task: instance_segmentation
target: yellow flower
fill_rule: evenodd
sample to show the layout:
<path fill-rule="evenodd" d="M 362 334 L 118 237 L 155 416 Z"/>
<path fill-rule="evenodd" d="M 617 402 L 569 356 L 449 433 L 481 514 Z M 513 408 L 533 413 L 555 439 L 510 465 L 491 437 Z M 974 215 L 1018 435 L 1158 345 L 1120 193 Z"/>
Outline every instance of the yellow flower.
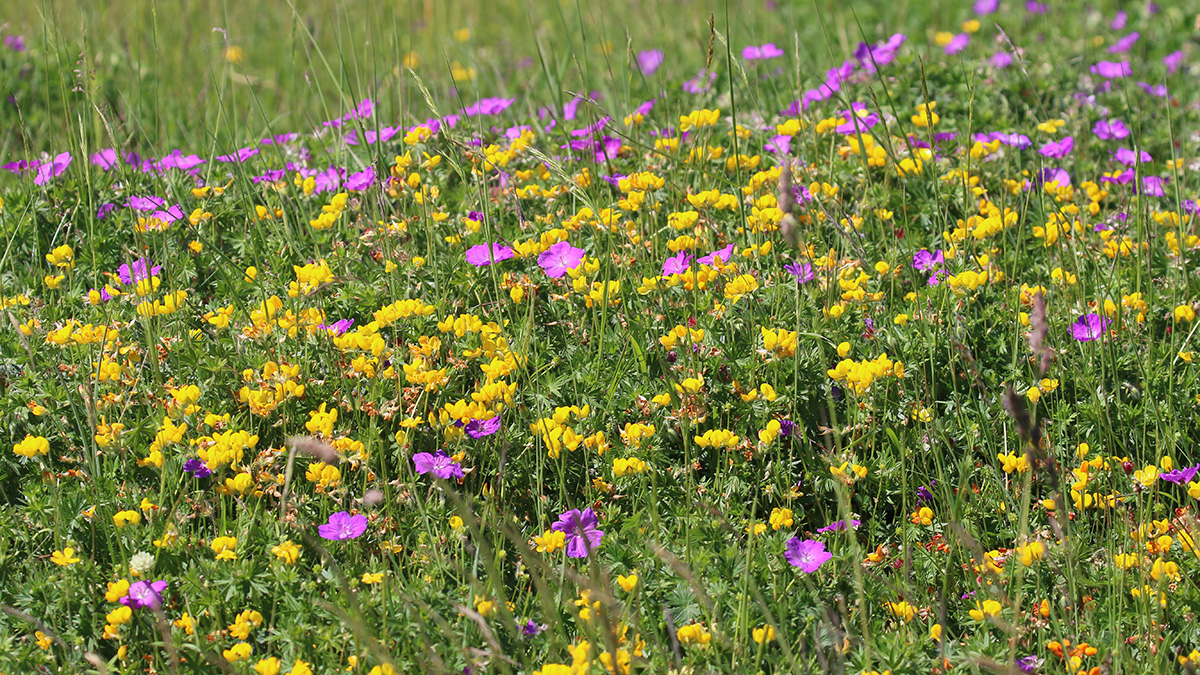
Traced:
<path fill-rule="evenodd" d="M 362 583 L 370 585 L 373 584 L 377 584 L 382 582 L 384 575 L 383 573 L 364 573 L 361 579 Z"/>
<path fill-rule="evenodd" d="M 35 639 L 37 646 L 43 650 L 48 650 L 52 644 L 52 640 L 40 631 L 35 631 Z"/>
<path fill-rule="evenodd" d="M 942 638 L 943 631 L 942 627 L 940 623 L 934 623 L 930 628 L 929 633 L 929 637 L 931 640 L 940 642 Z"/>
<path fill-rule="evenodd" d="M 1191 306 L 1187 305 L 1178 305 L 1173 312 L 1174 320 L 1177 322 L 1192 322 L 1195 318 L 1195 312 Z"/>
<path fill-rule="evenodd" d="M 186 612 L 184 612 L 180 619 L 174 621 L 173 625 L 178 628 L 183 629 L 186 635 L 193 635 L 195 628 L 194 621 L 190 615 Z"/>
<path fill-rule="evenodd" d="M 229 649 L 223 650 L 223 655 L 229 662 L 237 662 L 249 658 L 252 652 L 251 646 L 247 643 L 243 642 L 239 642 Z"/>
<path fill-rule="evenodd" d="M 639 580 L 637 573 L 632 573 L 628 575 L 618 575 L 617 580 L 618 585 L 626 592 L 632 592 L 638 584 Z"/>
<path fill-rule="evenodd" d="M 216 559 L 221 560 L 236 560 L 237 556 L 235 551 L 237 544 L 237 538 L 226 536 L 221 536 L 213 539 L 209 546 L 216 555 Z"/>
<path fill-rule="evenodd" d="M 141 522 L 141 516 L 137 511 L 129 510 L 124 510 L 117 513 L 113 516 L 114 525 L 119 528 L 123 528 L 127 525 L 135 525 Z"/>
<path fill-rule="evenodd" d="M 46 437 L 27 435 L 24 440 L 13 445 L 13 450 L 15 454 L 30 458 L 39 455 L 44 455 L 48 454 L 49 448 L 49 443 Z"/>
<path fill-rule="evenodd" d="M 461 517 L 457 516 L 452 516 L 449 520 L 449 524 L 451 528 L 456 530 L 464 527 L 464 522 Z"/>
<path fill-rule="evenodd" d="M 784 527 L 792 527 L 794 523 L 794 515 L 791 509 L 785 508 L 776 508 L 772 510 L 769 518 L 769 522 L 773 530 L 777 531 Z"/>
<path fill-rule="evenodd" d="M 129 580 L 121 579 L 115 582 L 108 582 L 105 597 L 106 601 L 113 603 L 118 602 L 119 599 L 127 595 L 130 584 Z"/>
<path fill-rule="evenodd" d="M 475 596 L 475 606 L 476 610 L 481 616 L 486 617 L 490 615 L 494 611 L 496 604 L 494 601 L 481 596 Z"/>
<path fill-rule="evenodd" d="M 535 536 L 534 540 L 538 552 L 545 553 L 553 553 L 560 549 L 565 547 L 565 533 L 559 531 L 547 530 L 540 536 Z"/>
<path fill-rule="evenodd" d="M 752 636 L 755 642 L 759 644 L 763 644 L 774 640 L 775 636 L 775 631 L 772 625 L 765 625 L 753 629 Z"/>
<path fill-rule="evenodd" d="M 704 629 L 701 624 L 692 624 L 680 627 L 677 631 L 677 638 L 679 642 L 685 645 L 695 644 L 699 646 L 706 646 L 711 642 L 712 634 Z"/>
<path fill-rule="evenodd" d="M 260 675 L 279 675 L 281 668 L 280 660 L 276 657 L 268 657 L 257 662 L 254 667 L 254 671 Z"/>
<path fill-rule="evenodd" d="M 106 617 L 106 623 L 113 626 L 118 626 L 129 622 L 132 617 L 132 609 L 127 606 L 120 606 L 108 613 Z"/>
<path fill-rule="evenodd" d="M 288 671 L 287 675 L 313 675 L 313 671 L 308 663 L 298 659 L 293 665 L 293 667 Z"/>
<path fill-rule="evenodd" d="M 62 245 L 53 249 L 52 252 L 45 255 L 45 259 L 50 263 L 58 268 L 70 270 L 74 267 L 74 251 L 69 245 Z"/>
<path fill-rule="evenodd" d="M 288 564 L 294 564 L 298 559 L 300 555 L 300 550 L 298 546 L 289 539 L 273 547 L 271 551 L 277 558 Z"/>
<path fill-rule="evenodd" d="M 981 622 L 985 620 L 985 617 L 998 616 L 1002 608 L 1001 603 L 995 600 L 976 601 L 976 608 L 969 611 L 969 615 L 973 620 Z"/>
<path fill-rule="evenodd" d="M 71 547 L 65 547 L 64 549 L 54 551 L 51 556 L 51 560 L 54 564 L 65 567 L 80 562 L 80 558 L 75 557 L 75 549 Z"/>

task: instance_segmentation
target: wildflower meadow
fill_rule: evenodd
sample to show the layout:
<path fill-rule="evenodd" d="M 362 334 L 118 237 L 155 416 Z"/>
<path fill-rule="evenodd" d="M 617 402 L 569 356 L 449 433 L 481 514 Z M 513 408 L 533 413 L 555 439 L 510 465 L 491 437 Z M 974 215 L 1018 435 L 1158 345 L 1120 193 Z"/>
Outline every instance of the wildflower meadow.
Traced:
<path fill-rule="evenodd" d="M 685 0 L 239 3 L 0 2 L 0 547 L 0 673 L 584 675 L 762 673 L 1194 673 L 1200 666 L 1200 422 L 1200 8 L 1183 0 L 928 0 L 888 3 L 769 0 Z"/>

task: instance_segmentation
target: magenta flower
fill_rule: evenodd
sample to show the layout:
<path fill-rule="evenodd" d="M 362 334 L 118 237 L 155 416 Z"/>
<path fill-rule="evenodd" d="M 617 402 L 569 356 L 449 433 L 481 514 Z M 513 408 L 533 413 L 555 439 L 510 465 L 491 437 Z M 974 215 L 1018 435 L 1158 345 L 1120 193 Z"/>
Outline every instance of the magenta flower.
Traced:
<path fill-rule="evenodd" d="M 44 185 L 65 172 L 72 162 L 72 155 L 68 152 L 64 152 L 54 157 L 51 162 L 44 163 L 37 167 L 34 182 L 37 185 Z"/>
<path fill-rule="evenodd" d="M 1132 75 L 1132 69 L 1129 61 L 1118 62 L 1106 61 L 1100 61 L 1090 69 L 1092 73 L 1108 79 L 1122 77 L 1126 77 Z"/>
<path fill-rule="evenodd" d="M 1114 17 L 1110 24 L 1110 28 L 1115 31 L 1123 30 L 1127 24 L 1128 14 L 1124 11 L 1118 11 Z"/>
<path fill-rule="evenodd" d="M 797 537 L 793 537 L 786 544 L 785 558 L 790 565 L 801 568 L 804 573 L 812 573 L 816 571 L 826 562 L 832 558 L 832 554 L 825 549 L 824 543 L 816 540 L 802 540 Z"/>
<path fill-rule="evenodd" d="M 344 510 L 330 515 L 328 523 L 318 526 L 318 533 L 322 538 L 327 540 L 338 541 L 358 538 L 366 531 L 368 524 L 366 516 L 360 514 L 352 515 Z"/>
<path fill-rule="evenodd" d="M 1105 120 L 1101 120 L 1097 121 L 1093 128 L 1093 133 L 1102 140 L 1122 139 L 1126 138 L 1130 135 L 1130 131 L 1123 121 L 1116 118 Z"/>
<path fill-rule="evenodd" d="M 569 270 L 573 270 L 582 263 L 585 253 L 583 249 L 573 247 L 568 241 L 562 241 L 553 245 L 539 255 L 538 263 L 550 278 L 562 278 Z"/>
<path fill-rule="evenodd" d="M 1110 322 L 1108 318 L 1102 317 L 1094 313 L 1089 313 L 1078 318 L 1075 322 L 1070 325 L 1070 330 L 1072 337 L 1078 341 L 1094 341 L 1103 335 Z"/>
<path fill-rule="evenodd" d="M 452 460 L 442 449 L 433 454 L 426 452 L 418 453 L 412 456 L 416 472 L 421 475 L 432 473 L 435 477 L 443 479 L 456 478 L 462 478 L 464 474 L 461 465 Z"/>
<path fill-rule="evenodd" d="M 702 265 L 707 265 L 714 266 L 718 260 L 723 264 L 728 262 L 731 258 L 734 250 L 734 245 L 730 244 L 725 247 L 714 251 L 698 259 L 697 262 Z"/>
<path fill-rule="evenodd" d="M 970 41 L 970 34 L 964 32 L 956 35 L 944 46 L 944 52 L 948 55 L 953 55 L 959 53 L 969 45 Z"/>
<path fill-rule="evenodd" d="M 982 16 L 991 14 L 997 12 L 999 5 L 999 0 L 976 0 L 973 7 L 975 13 Z"/>
<path fill-rule="evenodd" d="M 373 168 L 369 166 L 362 171 L 352 174 L 348 176 L 344 186 L 347 190 L 354 191 L 362 191 L 367 189 L 373 185 L 377 179 Z"/>
<path fill-rule="evenodd" d="M 1050 158 L 1062 158 L 1071 153 L 1074 146 L 1074 140 L 1072 136 L 1068 136 L 1058 141 L 1051 141 L 1046 143 L 1039 149 L 1039 153 L 1044 156 Z"/>
<path fill-rule="evenodd" d="M 496 433 L 499 429 L 501 425 L 501 418 L 498 416 L 486 419 L 474 419 L 464 425 L 464 429 L 468 436 L 474 439 L 479 439 Z"/>
<path fill-rule="evenodd" d="M 226 163 L 241 163 L 260 153 L 260 149 L 253 147 L 240 148 L 234 153 L 218 156 L 214 159 L 218 161 Z"/>
<path fill-rule="evenodd" d="M 153 265 L 149 259 L 143 257 L 134 261 L 132 265 L 128 264 L 122 264 L 117 271 L 117 275 L 123 285 L 130 285 L 145 280 L 157 275 L 161 270 L 161 265 Z"/>
<path fill-rule="evenodd" d="M 1176 484 L 1183 484 L 1193 480 L 1200 469 L 1200 465 L 1187 467 L 1159 474 L 1159 479 Z"/>
<path fill-rule="evenodd" d="M 924 248 L 913 255 L 913 260 L 912 265 L 916 270 L 925 271 L 943 263 L 944 261 L 944 255 L 943 251 L 939 249 L 936 253 L 932 253 Z"/>
<path fill-rule="evenodd" d="M 664 60 L 664 53 L 660 50 L 655 49 L 638 52 L 637 57 L 638 67 L 646 77 L 653 75 L 659 68 Z"/>
<path fill-rule="evenodd" d="M 587 557 L 589 551 L 599 546 L 604 532 L 598 529 L 598 518 L 591 507 L 581 511 L 577 509 L 573 509 L 561 514 L 558 521 L 552 525 L 552 530 L 564 533 L 566 538 L 566 552 L 569 557 L 580 558 Z"/>
<path fill-rule="evenodd" d="M 815 275 L 811 264 L 807 263 L 794 262 L 784 266 L 785 271 L 792 275 L 799 284 L 805 284 L 812 281 Z"/>
<path fill-rule="evenodd" d="M 462 114 L 466 117 L 479 116 L 493 116 L 498 115 L 504 111 L 514 103 L 516 99 L 507 99 L 496 97 L 480 99 L 478 102 L 464 109 Z"/>
<path fill-rule="evenodd" d="M 1140 32 L 1134 31 L 1114 43 L 1108 50 L 1110 54 L 1116 54 L 1128 52 L 1140 37 Z"/>
<path fill-rule="evenodd" d="M 1182 50 L 1177 50 L 1166 56 L 1162 60 L 1167 69 L 1167 74 L 1174 75 L 1184 60 L 1184 54 Z"/>
<path fill-rule="evenodd" d="M 481 244 L 471 247 L 466 253 L 466 261 L 471 264 L 477 267 L 489 266 L 493 262 L 498 262 L 512 258 L 515 255 L 512 249 L 497 242 L 490 244 Z"/>
<path fill-rule="evenodd" d="M 749 46 L 744 48 L 742 52 L 742 58 L 748 61 L 767 60 L 777 58 L 783 56 L 785 52 L 773 43 L 767 43 L 761 46 Z"/>
<path fill-rule="evenodd" d="M 989 65 L 997 69 L 1003 69 L 1009 67 L 1014 61 L 1013 56 L 1002 50 L 996 52 L 988 61 Z"/>
<path fill-rule="evenodd" d="M 163 580 L 152 582 L 138 581 L 131 584 L 125 596 L 119 599 L 119 603 L 133 609 L 140 609 L 147 608 L 154 609 L 160 607 L 162 602 L 162 593 L 166 590 L 168 582 Z"/>
<path fill-rule="evenodd" d="M 103 171 L 107 171 L 115 167 L 118 162 L 118 157 L 115 149 L 110 148 L 103 149 L 98 152 L 91 155 L 90 160 L 93 164 L 100 167 Z"/>
<path fill-rule="evenodd" d="M 676 255 L 668 258 L 664 261 L 662 269 L 662 277 L 668 277 L 675 274 L 682 274 L 688 270 L 692 260 L 692 256 L 685 251 L 681 251 Z"/>
<path fill-rule="evenodd" d="M 838 532 L 848 529 L 856 529 L 861 523 L 861 521 L 856 519 L 851 519 L 847 526 L 847 521 L 843 520 L 836 521 L 827 526 L 818 529 L 817 532 L 820 533 Z"/>

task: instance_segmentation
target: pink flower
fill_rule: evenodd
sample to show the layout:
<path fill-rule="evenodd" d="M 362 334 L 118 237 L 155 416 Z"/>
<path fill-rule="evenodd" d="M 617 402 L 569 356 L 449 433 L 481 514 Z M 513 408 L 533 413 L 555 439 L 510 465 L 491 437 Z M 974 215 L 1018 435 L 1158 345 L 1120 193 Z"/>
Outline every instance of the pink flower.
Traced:
<path fill-rule="evenodd" d="M 797 537 L 793 537 L 786 544 L 785 558 L 790 565 L 801 568 L 804 573 L 812 573 L 816 571 L 826 562 L 832 558 L 832 554 L 825 549 L 824 543 L 816 540 L 802 540 Z"/>
<path fill-rule="evenodd" d="M 514 253 L 512 249 L 499 243 L 494 243 L 490 244 L 481 244 L 471 247 L 466 253 L 466 258 L 467 262 L 477 267 L 487 266 L 495 262 L 499 262 L 514 257 Z"/>
<path fill-rule="evenodd" d="M 749 46 L 743 49 L 742 56 L 746 61 L 767 60 L 779 57 L 784 55 L 784 51 L 776 46 L 774 43 L 767 43 L 761 46 Z"/>
<path fill-rule="evenodd" d="M 337 541 L 357 538 L 363 534 L 367 528 L 368 521 L 365 515 L 352 515 L 348 512 L 342 511 L 332 514 L 329 518 L 328 523 L 318 526 L 318 533 L 324 539 Z"/>
<path fill-rule="evenodd" d="M 566 241 L 562 241 L 555 244 L 539 255 L 538 263 L 550 278 L 562 278 L 567 272 L 579 266 L 583 260 L 585 253 L 583 249 L 573 247 Z"/>

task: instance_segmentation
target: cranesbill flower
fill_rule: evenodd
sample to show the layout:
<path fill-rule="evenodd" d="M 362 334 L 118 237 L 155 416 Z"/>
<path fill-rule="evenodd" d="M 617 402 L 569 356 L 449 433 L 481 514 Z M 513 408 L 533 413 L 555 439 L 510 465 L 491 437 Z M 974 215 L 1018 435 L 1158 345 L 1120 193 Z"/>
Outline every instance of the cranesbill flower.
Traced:
<path fill-rule="evenodd" d="M 323 323 L 318 325 L 318 328 L 325 330 L 333 337 L 337 337 L 342 335 L 352 327 L 355 321 L 354 319 L 343 319 L 328 325 Z"/>
<path fill-rule="evenodd" d="M 72 155 L 68 152 L 64 152 L 54 157 L 52 161 L 41 165 L 37 167 L 34 183 L 37 185 L 44 185 L 54 178 L 59 176 L 66 171 L 72 162 Z"/>
<path fill-rule="evenodd" d="M 638 67 L 647 78 L 655 73 L 664 61 L 664 53 L 660 50 L 654 49 L 642 51 L 637 54 Z"/>
<path fill-rule="evenodd" d="M 119 599 L 119 603 L 133 609 L 139 609 L 148 608 L 152 609 L 160 607 L 162 603 L 162 593 L 166 590 L 168 582 L 163 580 L 153 582 L 139 581 L 131 584 L 125 596 Z"/>
<path fill-rule="evenodd" d="M 783 56 L 785 52 L 773 43 L 767 43 L 761 46 L 749 46 L 744 48 L 742 52 L 742 58 L 748 61 L 767 60 Z"/>
<path fill-rule="evenodd" d="M 1009 67 L 1014 61 L 1013 56 L 1002 50 L 996 52 L 988 61 L 989 65 L 997 69 L 1003 69 Z"/>
<path fill-rule="evenodd" d="M 462 114 L 466 117 L 479 116 L 493 116 L 498 115 L 504 111 L 514 103 L 515 99 L 506 99 L 498 97 L 483 98 L 476 103 L 464 109 Z"/>
<path fill-rule="evenodd" d="M 117 271 L 117 275 L 123 285 L 131 285 L 148 279 L 160 273 L 161 265 L 152 265 L 148 259 L 143 257 L 136 260 L 131 264 L 122 264 Z"/>
<path fill-rule="evenodd" d="M 1123 30 L 1127 24 L 1128 14 L 1124 11 L 1118 11 L 1114 17 L 1110 24 L 1110 28 L 1115 31 Z"/>
<path fill-rule="evenodd" d="M 1073 150 L 1074 144 L 1074 140 L 1072 136 L 1068 136 L 1058 141 L 1051 141 L 1046 143 L 1039 149 L 1039 153 L 1044 156 L 1050 158 L 1062 158 L 1069 154 Z"/>
<path fill-rule="evenodd" d="M 1162 480 L 1176 484 L 1183 484 L 1192 481 L 1200 469 L 1200 465 L 1187 467 L 1167 472 L 1160 473 L 1158 477 Z"/>
<path fill-rule="evenodd" d="M 105 172 L 115 167 L 118 162 L 118 157 L 115 149 L 109 148 L 103 149 L 98 152 L 91 155 L 90 158 L 91 163 L 99 167 Z"/>
<path fill-rule="evenodd" d="M 1111 79 L 1113 78 L 1126 77 L 1132 75 L 1132 69 L 1129 61 L 1118 62 L 1106 61 L 1099 61 L 1096 65 L 1091 68 L 1091 72 L 1102 77 Z"/>
<path fill-rule="evenodd" d="M 354 539 L 362 535 L 367 528 L 368 522 L 366 516 L 360 514 L 352 515 L 344 510 L 330 515 L 328 523 L 318 526 L 318 533 L 323 539 L 336 541 Z"/>
<path fill-rule="evenodd" d="M 1093 128 L 1094 135 L 1103 140 L 1124 139 L 1130 135 L 1130 131 L 1123 121 L 1115 118 L 1107 120 L 1101 120 L 1097 121 Z"/>
<path fill-rule="evenodd" d="M 239 149 L 234 153 L 218 156 L 214 159 L 218 161 L 226 163 L 241 163 L 260 153 L 259 148 L 249 147 Z"/>
<path fill-rule="evenodd" d="M 1140 37 L 1140 33 L 1135 31 L 1120 39 L 1110 46 L 1108 50 L 1110 54 L 1116 54 L 1128 52 L 1133 45 Z"/>
<path fill-rule="evenodd" d="M 982 16 L 994 13 L 998 10 L 999 4 L 999 0 L 976 0 L 973 6 L 973 9 L 975 13 Z"/>
<path fill-rule="evenodd" d="M 490 244 L 481 244 L 471 247 L 466 253 L 466 258 L 467 262 L 477 267 L 489 266 L 493 261 L 498 262 L 512 258 L 515 255 L 512 249 L 497 242 Z"/>
<path fill-rule="evenodd" d="M 369 166 L 360 172 L 354 173 L 347 177 L 344 186 L 347 190 L 354 191 L 362 191 L 367 189 L 376 182 L 376 176 L 373 168 Z"/>
<path fill-rule="evenodd" d="M 561 514 L 558 521 L 552 525 L 552 530 L 564 533 L 566 540 L 566 551 L 568 556 L 576 558 L 587 557 L 589 551 L 598 547 L 601 543 L 604 532 L 598 529 L 598 518 L 591 507 L 581 511 L 577 509 L 573 509 Z"/>
<path fill-rule="evenodd" d="M 1139 162 L 1146 163 L 1153 161 L 1151 154 L 1145 151 L 1136 152 L 1128 148 L 1123 147 L 1116 150 L 1113 155 L 1113 160 L 1125 166 L 1131 166 Z"/>
<path fill-rule="evenodd" d="M 681 251 L 676 255 L 668 258 L 664 261 L 662 269 L 662 277 L 668 277 L 675 274 L 682 274 L 687 271 L 691 263 L 693 257 L 685 251 Z"/>
<path fill-rule="evenodd" d="M 523 636 L 526 637 L 534 637 L 540 634 L 542 631 L 546 629 L 546 625 L 538 625 L 533 619 L 529 619 L 526 624 L 522 625 L 520 629 Z"/>
<path fill-rule="evenodd" d="M 1157 97 L 1164 98 L 1168 96 L 1168 90 L 1165 85 L 1160 84 L 1156 85 L 1152 85 L 1140 81 L 1136 83 L 1138 87 L 1148 94 Z"/>
<path fill-rule="evenodd" d="M 785 271 L 792 275 L 799 284 L 806 284 L 814 279 L 815 275 L 811 263 L 794 262 L 784 266 Z"/>
<path fill-rule="evenodd" d="M 1182 63 L 1184 58 L 1184 54 L 1182 50 L 1178 50 L 1173 52 L 1162 59 L 1168 73 L 1172 75 L 1176 72 Z"/>
<path fill-rule="evenodd" d="M 1160 197 L 1165 195 L 1165 179 L 1157 176 L 1143 176 L 1142 181 L 1142 188 L 1138 193 Z"/>
<path fill-rule="evenodd" d="M 118 208 L 117 204 L 113 203 L 106 203 L 101 205 L 97 211 L 97 219 L 102 220 L 105 218 Z"/>
<path fill-rule="evenodd" d="M 921 271 L 925 271 L 943 263 L 944 261 L 944 255 L 943 251 L 939 249 L 936 253 L 932 253 L 924 248 L 913 255 L 913 260 L 912 264 L 913 268 Z"/>
<path fill-rule="evenodd" d="M 718 259 L 723 264 L 728 262 L 731 258 L 734 250 L 734 245 L 730 244 L 725 247 L 714 251 L 705 256 L 698 259 L 697 262 L 702 265 L 715 265 Z"/>
<path fill-rule="evenodd" d="M 843 520 L 839 520 L 817 530 L 818 533 L 838 532 L 847 529 L 847 521 Z M 856 519 L 851 519 L 849 522 L 849 529 L 854 529 L 861 525 L 861 521 Z"/>
<path fill-rule="evenodd" d="M 159 208 L 165 204 L 165 199 L 156 196 L 142 197 L 136 195 L 132 195 L 128 197 L 126 205 L 130 208 L 137 211 L 153 211 Z"/>
<path fill-rule="evenodd" d="M 695 94 L 699 94 L 708 91 L 718 75 L 714 72 L 710 72 L 701 69 L 695 77 L 685 82 L 682 87 L 685 92 Z"/>
<path fill-rule="evenodd" d="M 1110 322 L 1108 318 L 1100 316 L 1094 313 L 1090 313 L 1079 317 L 1070 327 L 1071 336 L 1078 341 L 1094 341 L 1103 335 Z"/>
<path fill-rule="evenodd" d="M 832 558 L 832 554 L 825 549 L 824 543 L 816 540 L 802 540 L 797 537 L 793 537 L 786 544 L 785 558 L 790 565 L 801 568 L 802 572 L 809 573 L 817 571 L 823 564 Z"/>
<path fill-rule="evenodd" d="M 204 462 L 196 458 L 192 458 L 187 461 L 184 466 L 184 470 L 190 473 L 196 478 L 203 478 L 211 475 L 211 471 Z"/>
<path fill-rule="evenodd" d="M 448 456 L 442 449 L 433 454 L 426 452 L 418 453 L 412 456 L 416 472 L 422 475 L 432 473 L 436 478 L 447 479 L 454 477 L 461 479 L 464 475 L 461 465 Z"/>
<path fill-rule="evenodd" d="M 501 425 L 501 420 L 499 416 L 486 419 L 473 419 L 464 425 L 464 430 L 467 435 L 475 439 L 479 439 L 496 433 L 499 429 Z"/>
<path fill-rule="evenodd" d="M 959 53 L 969 45 L 970 39 L 970 34 L 964 32 L 956 35 L 945 45 L 944 52 L 948 55 L 953 55 Z"/>
<path fill-rule="evenodd" d="M 539 255 L 538 263 L 549 277 L 557 279 L 579 266 L 583 260 L 585 253 L 584 249 L 573 247 L 568 241 L 560 241 L 550 247 Z"/>

